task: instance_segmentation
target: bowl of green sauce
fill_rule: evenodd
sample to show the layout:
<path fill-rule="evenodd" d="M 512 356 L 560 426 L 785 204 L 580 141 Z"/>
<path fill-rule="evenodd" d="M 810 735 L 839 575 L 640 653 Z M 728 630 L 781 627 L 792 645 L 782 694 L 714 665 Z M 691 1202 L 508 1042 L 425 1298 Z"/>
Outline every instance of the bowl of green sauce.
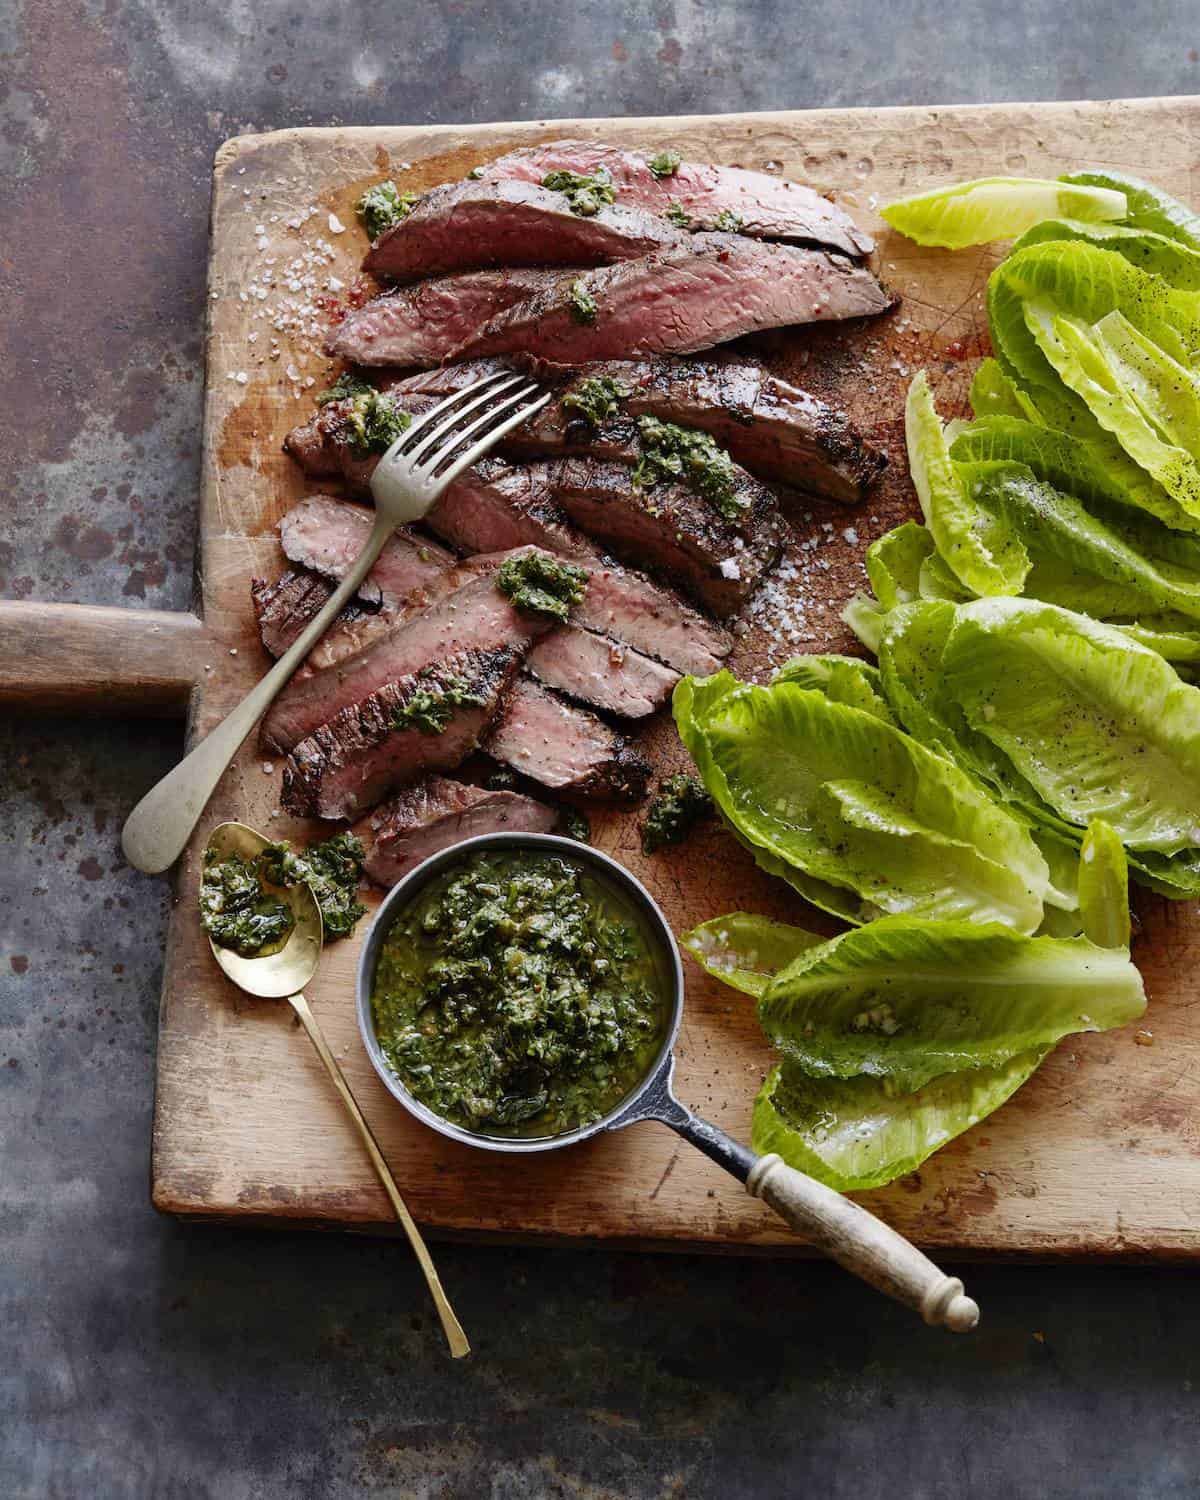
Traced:
<path fill-rule="evenodd" d="M 358 1018 L 364 1043 L 378 1074 L 395 1098 L 426 1124 L 452 1138 L 500 1151 L 544 1150 L 586 1138 L 624 1116 L 668 1066 L 682 1003 L 683 979 L 678 949 L 659 907 L 636 879 L 607 856 L 574 840 L 551 835 L 513 833 L 476 837 L 430 857 L 397 884 L 379 909 L 364 944 L 358 969 Z"/>

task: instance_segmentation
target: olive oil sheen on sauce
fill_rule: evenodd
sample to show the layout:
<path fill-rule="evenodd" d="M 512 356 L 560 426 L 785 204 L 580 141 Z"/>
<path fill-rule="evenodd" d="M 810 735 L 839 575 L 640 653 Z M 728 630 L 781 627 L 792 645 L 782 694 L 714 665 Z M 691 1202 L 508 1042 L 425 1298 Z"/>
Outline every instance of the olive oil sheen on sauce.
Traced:
<path fill-rule="evenodd" d="M 529 1138 L 557 1136 L 593 1122 L 615 1108 L 649 1072 L 665 1035 L 671 1002 L 670 980 L 639 912 L 624 894 L 567 857 L 532 849 L 480 852 L 440 873 L 397 914 L 382 945 L 371 992 L 376 1035 L 388 1063 L 404 1086 L 431 1111 L 462 1128 L 486 1135 Z"/>

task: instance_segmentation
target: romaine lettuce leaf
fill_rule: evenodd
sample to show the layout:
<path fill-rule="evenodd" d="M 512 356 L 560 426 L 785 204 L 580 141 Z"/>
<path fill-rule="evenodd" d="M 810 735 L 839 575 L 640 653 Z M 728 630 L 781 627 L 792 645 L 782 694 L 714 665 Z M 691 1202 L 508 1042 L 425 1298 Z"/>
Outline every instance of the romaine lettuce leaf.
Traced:
<path fill-rule="evenodd" d="M 1019 594 L 1030 563 L 1021 543 L 974 502 L 963 486 L 951 457 L 924 370 L 911 381 L 906 405 L 905 428 L 910 471 L 926 523 L 939 555 L 965 587 L 977 595 Z"/>
<path fill-rule="evenodd" d="M 1102 348 L 1109 367 L 1149 421 L 1170 441 L 1194 455 L 1200 450 L 1200 384 L 1187 368 L 1169 356 L 1143 334 L 1118 310 L 1099 320 L 1092 331 Z"/>
<path fill-rule="evenodd" d="M 1188 516 L 1200 517 L 1200 466 L 1190 452 L 1158 429 L 1122 376 L 1122 366 L 1115 363 L 1098 329 L 1110 320 L 1108 316 L 1093 328 L 1081 319 L 1056 314 L 1051 303 L 1032 299 L 1024 305 L 1025 321 L 1039 349 L 1067 387 L 1085 404 L 1100 426 L 1120 444 L 1121 448 L 1175 500 Z"/>
<path fill-rule="evenodd" d="M 1122 256 L 1140 270 L 1159 275 L 1173 287 L 1182 290 L 1200 290 L 1200 251 L 1151 230 L 1115 224 L 1087 224 L 1077 220 L 1060 219 L 1043 221 L 1022 235 L 1013 247 L 1012 253 L 1048 241 L 1081 240 Z"/>
<path fill-rule="evenodd" d="M 839 619 L 850 629 L 865 648 L 873 653 L 877 653 L 879 640 L 883 627 L 885 611 L 875 599 L 864 593 L 860 592 L 852 596 L 840 613 Z"/>
<path fill-rule="evenodd" d="M 927 528 L 914 521 L 908 521 L 879 537 L 867 547 L 865 561 L 866 570 L 876 597 L 884 611 L 919 598 L 921 564 L 935 552 L 933 540 Z"/>
<path fill-rule="evenodd" d="M 919 595 L 921 599 L 935 601 L 966 602 L 978 596 L 976 592 L 965 587 L 938 553 L 934 552 L 922 562 L 919 574 Z"/>
<path fill-rule="evenodd" d="M 1102 819 L 1094 819 L 1089 825 L 1081 847 L 1078 877 L 1079 905 L 1084 934 L 1093 943 L 1102 947 L 1128 949 L 1131 938 L 1128 890 L 1128 867 L 1124 848 L 1115 830 Z"/>
<path fill-rule="evenodd" d="M 1047 869 L 1028 832 L 956 766 L 872 714 L 828 700 L 822 693 L 782 683 L 766 689 L 743 684 L 724 673 L 675 692 L 676 725 L 718 807 L 738 833 L 759 849 L 813 878 L 850 890 L 878 910 L 1004 921 L 1022 931 L 1034 931 L 1040 921 Z"/>
<path fill-rule="evenodd" d="M 1041 419 L 1036 408 L 1016 382 L 1009 376 L 995 358 L 990 357 L 983 360 L 976 370 L 970 389 L 969 398 L 975 417 L 1004 416 L 1040 423 Z"/>
<path fill-rule="evenodd" d="M 957 607 L 942 659 L 942 691 L 959 705 L 972 729 L 1000 749 L 1043 800 L 1062 817 L 1083 828 L 1093 817 L 1104 817 L 1130 848 L 1170 855 L 1200 844 L 1200 690 L 1183 683 L 1166 660 L 1113 627 L 1053 606 L 1029 600 L 991 599 Z"/>
<path fill-rule="evenodd" d="M 1068 1033 L 1117 1027 L 1142 1014 L 1146 1004 L 1140 976 L 1124 950 L 1097 947 L 1084 938 L 1064 941 L 1023 936 L 1003 926 L 890 917 L 853 930 L 802 953 L 773 979 L 758 1002 L 759 1019 L 770 1040 L 790 1063 L 815 1078 L 847 1078 L 863 1075 L 890 1080 L 895 1088 L 913 1092 L 941 1074 L 983 1067 L 998 1067 L 1031 1050 L 1049 1047 Z"/>
<path fill-rule="evenodd" d="M 1161 234 L 1194 249 L 1200 250 L 1200 216 L 1184 204 L 1139 178 L 1108 169 L 1091 169 L 1062 175 L 1060 181 L 1074 185 L 1103 188 L 1123 193 L 1126 198 L 1126 212 L 1122 217 L 1127 225 Z"/>
<path fill-rule="evenodd" d="M 879 210 L 890 226 L 920 245 L 956 249 L 1015 237 L 1040 220 L 1050 217 L 1066 217 L 1089 221 L 1117 221 L 1125 218 L 1126 202 L 1123 192 L 1103 187 L 1069 185 L 1049 180 L 996 177 L 962 182 L 893 202 Z"/>
<path fill-rule="evenodd" d="M 772 1069 L 755 1100 L 751 1140 L 758 1154 L 776 1153 L 788 1164 L 841 1192 L 876 1188 L 915 1170 L 938 1149 L 997 1109 L 1032 1075 L 1046 1054 L 1042 1048 L 1019 1054 L 998 1067 L 969 1069 L 937 1076 L 915 1093 L 899 1093 L 886 1081 L 864 1075 L 847 1079 L 812 1078 L 787 1062 Z"/>
<path fill-rule="evenodd" d="M 820 691 L 829 699 L 870 713 L 887 723 L 895 725 L 895 719 L 884 695 L 877 667 L 860 659 L 832 654 L 815 654 L 792 658 L 774 672 L 771 683 L 789 682 L 799 687 Z"/>
<path fill-rule="evenodd" d="M 771 979 L 801 953 L 826 941 L 817 934 L 752 913 L 737 911 L 715 918 L 692 929 L 682 937 L 681 944 L 708 973 L 734 988 L 758 998 L 765 990 Z"/>

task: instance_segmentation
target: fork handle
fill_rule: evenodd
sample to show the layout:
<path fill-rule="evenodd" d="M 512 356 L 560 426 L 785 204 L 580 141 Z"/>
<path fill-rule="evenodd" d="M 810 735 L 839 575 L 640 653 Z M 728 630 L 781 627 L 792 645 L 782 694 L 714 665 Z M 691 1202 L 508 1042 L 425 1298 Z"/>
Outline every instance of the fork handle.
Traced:
<path fill-rule="evenodd" d="M 377 514 L 368 542 L 330 599 L 282 657 L 231 713 L 140 800 L 126 821 L 122 833 L 122 847 L 129 863 L 145 873 L 158 873 L 168 868 L 182 853 L 217 784 L 248 734 L 335 618 L 357 590 L 392 533 L 394 524 Z"/>

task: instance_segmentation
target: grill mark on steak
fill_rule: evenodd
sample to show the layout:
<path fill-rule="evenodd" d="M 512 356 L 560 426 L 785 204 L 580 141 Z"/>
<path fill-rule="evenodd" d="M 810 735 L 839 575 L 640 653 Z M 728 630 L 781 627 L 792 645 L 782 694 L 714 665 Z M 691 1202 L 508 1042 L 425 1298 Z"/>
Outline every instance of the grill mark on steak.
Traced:
<path fill-rule="evenodd" d="M 429 734 L 417 729 L 394 729 L 391 724 L 397 710 L 432 680 L 425 670 L 392 680 L 344 709 L 294 747 L 284 767 L 282 804 L 296 815 L 335 819 L 356 817 L 396 787 L 430 771 L 454 769 L 478 747 L 481 736 L 498 711 L 503 693 L 517 673 L 524 649 L 517 645 L 497 650 L 468 649 L 437 660 L 437 675 L 457 678 L 480 703 L 453 708 L 449 722 L 440 733 Z"/>
<path fill-rule="evenodd" d="M 494 758 L 564 796 L 630 805 L 645 797 L 651 767 L 625 738 L 593 715 L 571 705 L 525 676 L 514 682 L 502 713 L 484 740 L 482 748 Z"/>
<path fill-rule="evenodd" d="M 389 382 L 389 388 L 406 401 L 416 397 L 449 395 L 486 376 L 518 364 L 556 393 L 554 400 L 505 437 L 498 451 L 513 459 L 524 460 L 563 455 L 592 455 L 629 463 L 641 454 L 636 419 L 644 414 L 709 433 L 751 474 L 849 504 L 860 502 L 886 469 L 886 455 L 868 442 L 845 414 L 758 365 L 742 361 L 667 357 L 636 361 L 605 361 L 573 367 L 515 357 L 445 366 Z M 562 403 L 584 380 L 606 376 L 631 393 L 620 401 L 620 415 L 597 429 Z"/>
<path fill-rule="evenodd" d="M 430 665 L 439 665 L 471 648 L 479 651 L 509 649 L 523 656 L 529 645 L 549 627 L 549 619 L 514 608 L 487 577 L 465 568 L 438 579 L 439 590 L 460 581 L 463 585 L 408 615 L 362 650 L 318 671 L 291 679 L 266 715 L 260 733 L 261 744 L 270 751 L 287 752 L 341 712 L 354 706 L 375 692 Z"/>
<path fill-rule="evenodd" d="M 626 717 L 642 717 L 657 710 L 670 694 L 680 675 L 625 644 L 586 629 L 574 622 L 555 628 L 534 645 L 525 665 L 539 680 L 591 706 Z M 374 573 L 368 575 L 372 596 L 382 599 L 377 612 L 366 614 L 355 608 L 344 612 L 319 641 L 297 676 L 335 664 L 387 634 L 414 606 L 427 607 L 434 599 L 462 585 L 470 575 L 494 571 L 512 551 L 501 551 L 469 558 L 456 567 L 437 571 L 423 589 L 403 600 L 373 584 Z M 282 654 L 332 594 L 332 587 L 324 581 L 292 573 L 272 586 L 257 580 L 251 591 L 264 645 L 273 656 Z M 341 580 L 373 524 L 370 510 L 321 496 L 305 502 L 309 546 L 305 554 L 322 564 L 335 581 Z M 320 542 L 313 533 L 312 522 L 323 520 L 333 541 Z M 299 603 L 292 618 L 285 617 L 283 600 L 297 595 Z M 281 533 L 287 532 L 290 513 L 281 524 Z"/>
<path fill-rule="evenodd" d="M 802 184 L 739 168 L 683 161 L 671 176 L 659 179 L 648 169 L 648 153 L 623 150 L 596 142 L 565 140 L 518 149 L 481 167 L 481 181 L 517 180 L 540 182 L 549 171 L 566 170 L 589 175 L 602 166 L 611 174 L 620 202 L 662 214 L 675 204 L 690 216 L 692 229 L 714 229 L 722 211 L 733 212 L 743 221 L 740 232 L 762 238 L 821 243 L 855 257 L 872 251 L 874 242 L 842 209 Z"/>
<path fill-rule="evenodd" d="M 384 232 L 373 244 L 362 264 L 365 271 L 399 281 L 412 281 L 422 277 L 501 266 L 594 266 L 640 256 L 659 247 L 686 243 L 687 235 L 660 215 L 617 203 L 587 217 L 573 213 L 566 195 L 532 183 L 515 180 L 488 182 L 472 180 L 439 186 L 423 196 L 408 216 Z"/>
<path fill-rule="evenodd" d="M 658 354 L 681 354 L 705 349 L 752 332 L 778 327 L 877 315 L 897 301 L 867 269 L 832 253 L 726 234 L 698 234 L 690 243 L 594 270 L 506 309 L 451 354 L 455 360 L 521 352 L 566 364 Z M 578 286 L 590 296 L 598 310 L 592 322 L 579 321 L 571 289 Z"/>
<path fill-rule="evenodd" d="M 486 790 L 432 774 L 395 795 L 355 824 L 352 831 L 361 841 L 366 854 L 364 869 L 370 880 L 388 889 L 428 856 L 475 836 L 496 832 L 551 832 L 558 818 L 555 810 L 527 796 L 509 791 Z"/>
<path fill-rule="evenodd" d="M 563 510 L 552 501 L 543 466 L 512 467 L 487 459 L 450 486 L 425 518 L 426 524 L 447 542 L 466 552 L 489 552 L 526 544 L 538 545 L 589 568 L 589 586 L 572 616 L 582 626 L 625 643 L 679 671 L 709 676 L 732 649 L 733 636 L 686 604 L 675 593 L 634 570 L 623 568 L 602 554 L 571 526 Z"/>
<path fill-rule="evenodd" d="M 545 482 L 571 519 L 590 535 L 607 544 L 619 557 L 634 557 L 670 575 L 698 601 L 722 618 L 735 612 L 757 588 L 780 554 L 782 543 L 775 497 L 743 471 L 738 471 L 737 496 L 745 504 L 736 522 L 727 520 L 686 485 L 664 482 L 642 490 L 632 485 L 627 467 L 579 458 L 568 458 L 532 468 L 545 470 Z"/>
<path fill-rule="evenodd" d="M 505 308 L 553 285 L 564 273 L 545 269 L 511 268 L 438 277 L 390 291 L 350 311 L 326 343 L 326 353 L 362 366 L 433 366 Z"/>

